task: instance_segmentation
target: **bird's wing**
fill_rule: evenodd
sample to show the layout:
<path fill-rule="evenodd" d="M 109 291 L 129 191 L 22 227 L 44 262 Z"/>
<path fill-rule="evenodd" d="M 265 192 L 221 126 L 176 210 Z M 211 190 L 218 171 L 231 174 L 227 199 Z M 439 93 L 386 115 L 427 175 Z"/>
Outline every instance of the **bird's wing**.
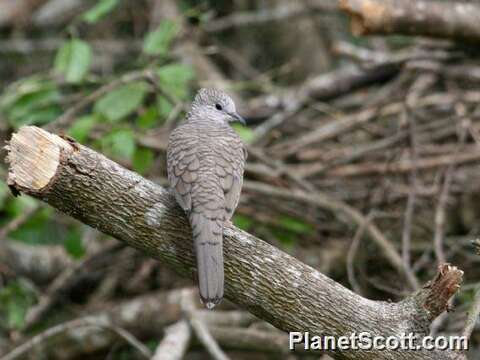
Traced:
<path fill-rule="evenodd" d="M 240 194 L 243 182 L 243 176 L 245 160 L 245 152 L 243 144 L 240 139 L 234 138 L 221 154 L 217 157 L 216 168 L 216 173 L 219 177 L 225 196 L 225 202 L 226 218 L 230 219 L 239 202 Z"/>
<path fill-rule="evenodd" d="M 197 171 L 200 165 L 196 149 L 196 137 L 189 135 L 179 127 L 172 132 L 169 139 L 169 143 L 167 149 L 167 167 L 168 179 L 177 201 L 184 211 L 190 212 L 192 207 L 192 200 L 191 196 L 193 184 L 198 176 Z"/>

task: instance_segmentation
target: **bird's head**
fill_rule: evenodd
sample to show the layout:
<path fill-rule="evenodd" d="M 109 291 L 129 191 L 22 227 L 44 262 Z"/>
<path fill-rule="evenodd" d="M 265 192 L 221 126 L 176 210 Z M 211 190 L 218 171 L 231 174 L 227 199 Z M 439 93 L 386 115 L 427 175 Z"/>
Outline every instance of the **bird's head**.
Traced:
<path fill-rule="evenodd" d="M 224 121 L 228 123 L 237 121 L 245 125 L 245 120 L 237 113 L 234 101 L 229 95 L 220 90 L 213 88 L 203 88 L 198 91 L 192 104 L 192 109 L 199 111 L 204 115 L 213 120 Z"/>

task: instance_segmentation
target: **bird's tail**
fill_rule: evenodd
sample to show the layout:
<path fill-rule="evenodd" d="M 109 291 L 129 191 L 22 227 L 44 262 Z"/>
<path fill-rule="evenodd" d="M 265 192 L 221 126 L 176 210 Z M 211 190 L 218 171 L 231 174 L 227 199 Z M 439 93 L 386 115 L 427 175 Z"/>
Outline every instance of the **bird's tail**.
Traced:
<path fill-rule="evenodd" d="M 203 215 L 198 213 L 191 213 L 190 217 L 190 221 L 193 232 L 194 245 L 195 249 L 196 257 L 198 278 L 200 297 L 207 308 L 211 309 L 221 301 L 223 297 L 224 287 L 224 270 L 222 245 L 223 239 L 223 231 L 221 223 L 216 220 L 209 219 Z"/>

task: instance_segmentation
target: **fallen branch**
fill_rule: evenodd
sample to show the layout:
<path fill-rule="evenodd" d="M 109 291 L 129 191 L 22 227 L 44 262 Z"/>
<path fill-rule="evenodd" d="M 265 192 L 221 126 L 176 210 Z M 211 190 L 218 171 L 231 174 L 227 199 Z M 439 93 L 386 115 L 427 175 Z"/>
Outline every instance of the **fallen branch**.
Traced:
<path fill-rule="evenodd" d="M 420 35 L 444 38 L 450 38 L 477 42 L 480 41 L 480 29 L 477 22 L 480 17 L 480 6 L 472 2 L 421 0 L 340 0 L 340 7 L 350 15 L 352 20 L 351 27 L 354 35 L 373 34 L 395 34 Z"/>
<path fill-rule="evenodd" d="M 35 127 L 22 127 L 12 138 L 8 147 L 9 174 L 7 183 L 16 190 L 39 198 L 56 208 L 105 233 L 113 236 L 168 264 L 182 274 L 191 276 L 195 270 L 190 229 L 184 215 L 168 191 L 70 139 L 65 139 Z M 365 331 L 374 336 L 398 336 L 412 332 L 420 336 L 427 335 L 430 322 L 446 309 L 448 299 L 455 294 L 461 284 L 463 272 L 449 265 L 443 265 L 433 282 L 399 303 L 376 302 L 361 297 L 289 255 L 253 236 L 232 226 L 225 229 L 224 239 L 226 298 L 284 331 L 305 331 L 318 335 L 344 336 Z M 454 359 L 465 358 L 462 354 L 452 351 L 387 351 L 357 349 L 333 352 L 333 356 L 338 359 Z"/>
<path fill-rule="evenodd" d="M 16 241 L 9 240 L 6 238 L 0 238 L 0 263 L 17 275 L 26 277 L 39 284 L 44 284 L 49 282 L 66 268 L 72 265 L 72 261 L 70 257 L 63 246 L 51 245 L 42 246 L 42 247 L 26 244 Z"/>
<path fill-rule="evenodd" d="M 238 27 L 252 26 L 269 22 L 293 20 L 295 18 L 312 14 L 312 12 L 319 13 L 332 12 L 339 9 L 333 1 L 317 0 L 315 1 L 310 1 L 307 7 L 303 5 L 305 4 L 292 2 L 267 9 L 262 9 L 258 11 L 251 11 L 237 12 L 227 16 L 212 20 L 203 25 L 203 29 L 207 32 L 219 32 Z"/>
<path fill-rule="evenodd" d="M 34 347 L 37 352 L 44 354 L 48 358 L 74 358 L 82 354 L 90 354 L 111 346 L 118 337 L 115 333 L 109 331 L 103 326 L 96 326 L 86 331 L 79 327 L 94 318 L 93 323 L 114 325 L 136 335 L 136 337 L 142 338 L 146 335 L 156 335 L 165 327 L 181 319 L 181 309 L 179 305 L 180 301 L 185 294 L 185 289 L 168 292 L 159 292 L 142 296 L 128 301 L 106 306 L 104 310 L 90 312 L 88 316 L 59 324 L 40 333 L 15 348 L 8 354 L 1 354 L 0 359 L 4 360 L 16 354 L 21 354 L 25 351 L 29 351 Z M 50 346 L 49 338 L 54 336 L 56 346 Z"/>
<path fill-rule="evenodd" d="M 165 329 L 165 336 L 158 346 L 152 359 L 153 360 L 179 360 L 183 359 L 187 351 L 191 336 L 191 330 L 187 321 L 183 319 Z"/>
<path fill-rule="evenodd" d="M 111 260 L 111 255 L 120 248 L 116 242 L 112 243 L 109 242 L 102 245 L 102 249 L 95 253 L 89 256 L 87 256 L 81 261 L 64 269 L 65 270 L 54 279 L 43 294 L 39 298 L 37 304 L 29 308 L 25 316 L 25 321 L 22 330 L 26 331 L 30 329 L 40 321 L 51 308 L 59 302 L 59 299 L 68 287 L 73 283 L 75 283 L 75 277 L 85 271 L 92 262 L 104 258 Z"/>
<path fill-rule="evenodd" d="M 468 337 L 466 338 L 470 338 L 477 322 L 480 312 L 480 288 L 477 287 L 475 290 L 475 293 L 473 301 L 471 306 L 468 312 L 468 314 L 465 327 L 462 335 Z"/>
<path fill-rule="evenodd" d="M 319 191 L 314 194 L 296 190 L 288 192 L 284 190 L 275 187 L 260 183 L 254 183 L 247 181 L 243 185 L 246 190 L 254 190 L 255 192 L 263 194 L 267 196 L 299 201 L 326 209 L 330 211 L 340 218 L 344 218 L 346 224 L 356 223 L 360 228 L 364 227 L 366 232 L 370 237 L 379 247 L 392 266 L 405 275 L 411 287 L 415 289 L 419 287 L 418 281 L 413 273 L 404 267 L 402 260 L 395 247 L 385 236 L 375 224 L 370 221 L 354 208 L 343 202 L 329 197 Z"/>
<path fill-rule="evenodd" d="M 271 94 L 255 98 L 251 100 L 246 111 L 247 118 L 263 118 L 272 117 L 280 111 L 289 112 L 300 109 L 310 101 L 315 100 L 326 100 L 340 96 L 367 85 L 374 83 L 380 83 L 389 79 L 398 72 L 398 66 L 393 66 L 380 64 L 369 69 L 364 70 L 356 66 L 345 66 L 331 72 L 313 77 L 299 85 L 285 88 L 277 94 Z M 267 126 L 263 125 L 260 129 L 256 130 L 258 138 L 265 135 Z"/>
<path fill-rule="evenodd" d="M 87 317 L 76 319 L 53 327 L 35 336 L 23 344 L 1 358 L 1 360 L 13 360 L 19 358 L 23 358 L 23 355 L 30 352 L 33 348 L 62 333 L 83 327 L 92 327 L 109 329 L 117 335 L 121 337 L 135 348 L 147 359 L 151 358 L 151 354 L 148 348 L 138 341 L 135 337 L 125 330 L 118 327 L 110 323 L 108 319 L 95 317 L 94 315 Z"/>
<path fill-rule="evenodd" d="M 104 304 L 102 310 L 90 311 L 88 316 L 56 325 L 43 331 L 12 350 L 7 356 L 25 351 L 41 353 L 47 358 L 60 358 L 69 359 L 96 353 L 112 347 L 118 339 L 118 334 L 103 326 L 89 327 L 88 331 L 81 327 L 84 319 L 96 319 L 97 324 L 108 324 L 113 325 L 118 329 L 122 329 L 136 338 L 143 340 L 165 336 L 155 352 L 155 356 L 162 360 L 178 358 L 181 351 L 188 350 L 189 344 L 193 347 L 201 345 L 193 335 L 191 340 L 185 343 L 188 339 L 178 337 L 182 331 L 181 337 L 185 336 L 185 331 L 191 332 L 181 304 L 186 301 L 190 302 L 197 297 L 195 289 L 186 288 L 169 291 L 161 291 L 140 296 L 124 302 Z M 276 354 L 288 353 L 288 335 L 274 329 L 267 329 L 259 330 L 250 328 L 253 324 L 266 326 L 266 323 L 260 322 L 251 314 L 241 311 L 217 311 L 213 312 L 202 309 L 195 309 L 196 315 L 199 320 L 205 323 L 215 339 L 222 348 Z M 173 343 L 168 344 L 168 340 L 172 339 L 171 332 L 177 335 Z M 185 345 L 187 349 L 180 349 Z M 187 330 L 183 325 L 187 325 Z"/>
<path fill-rule="evenodd" d="M 65 40 L 62 38 L 58 38 L 37 39 L 26 39 L 18 38 L 3 40 L 5 39 L 0 39 L 0 52 L 2 55 L 12 53 L 29 56 L 37 52 L 55 52 L 62 46 Z M 142 46 L 141 42 L 113 40 L 95 40 L 90 42 L 90 44 L 97 52 L 115 55 L 125 55 L 125 53 L 136 53 L 141 50 Z"/>
<path fill-rule="evenodd" d="M 480 161 L 480 153 L 475 147 L 467 148 L 460 155 L 450 154 L 434 157 L 430 157 L 418 160 L 416 165 L 410 160 L 393 163 L 370 163 L 346 165 L 344 166 L 335 168 L 330 171 L 327 171 L 328 176 L 335 178 L 336 177 L 348 177 L 372 175 L 383 175 L 393 173 L 401 173 L 401 174 L 410 172 L 413 166 L 415 166 L 420 170 L 428 170 L 437 168 L 442 166 L 461 165 L 472 163 L 476 163 Z M 304 176 L 309 176 L 310 174 L 299 171 Z"/>

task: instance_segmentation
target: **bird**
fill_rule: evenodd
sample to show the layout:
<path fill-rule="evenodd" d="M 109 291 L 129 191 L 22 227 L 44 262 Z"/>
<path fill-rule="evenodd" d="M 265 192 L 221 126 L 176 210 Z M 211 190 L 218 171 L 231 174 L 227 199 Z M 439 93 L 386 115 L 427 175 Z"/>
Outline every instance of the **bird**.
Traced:
<path fill-rule="evenodd" d="M 233 122 L 239 122 L 246 126 L 245 121 L 237 112 L 234 102 L 230 96 L 221 90 L 213 88 L 202 88 L 196 94 L 184 122 L 170 132 L 167 149 L 167 171 L 170 188 L 177 202 L 186 214 L 190 222 L 196 259 L 199 294 L 202 302 L 209 310 L 221 302 L 224 294 L 223 229 L 229 223 L 239 202 L 247 153 L 245 145 L 234 129 L 229 124 Z"/>

